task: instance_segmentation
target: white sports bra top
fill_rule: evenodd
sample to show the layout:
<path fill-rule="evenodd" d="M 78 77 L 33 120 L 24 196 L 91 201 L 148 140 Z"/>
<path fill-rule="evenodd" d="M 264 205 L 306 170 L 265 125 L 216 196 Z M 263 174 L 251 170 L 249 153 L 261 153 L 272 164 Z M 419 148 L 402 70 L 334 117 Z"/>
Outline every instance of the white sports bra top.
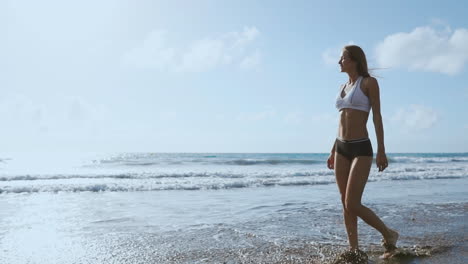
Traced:
<path fill-rule="evenodd" d="M 356 109 L 362 111 L 369 112 L 371 108 L 370 101 L 368 97 L 362 92 L 361 87 L 361 82 L 364 77 L 360 76 L 351 89 L 343 98 L 341 95 L 345 86 L 346 85 L 342 85 L 337 97 L 336 102 L 336 108 L 339 110 L 346 108 Z"/>

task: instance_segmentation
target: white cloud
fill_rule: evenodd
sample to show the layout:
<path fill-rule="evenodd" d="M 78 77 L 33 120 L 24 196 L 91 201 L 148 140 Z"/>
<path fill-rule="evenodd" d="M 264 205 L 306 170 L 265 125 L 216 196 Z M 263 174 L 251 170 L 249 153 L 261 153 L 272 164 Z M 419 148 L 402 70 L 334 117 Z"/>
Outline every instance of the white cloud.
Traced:
<path fill-rule="evenodd" d="M 349 42 L 340 46 L 335 47 L 331 48 L 327 48 L 326 50 L 322 52 L 322 58 L 323 62 L 327 65 L 336 66 L 338 65 L 338 62 L 341 56 L 342 48 L 347 45 L 351 45 L 356 44 L 352 41 L 349 41 Z"/>
<path fill-rule="evenodd" d="M 447 26 L 442 29 L 436 29 L 435 27 L 428 26 L 424 27 L 418 27 L 409 33 L 403 32 L 390 35 L 377 45 L 376 50 L 376 56 L 379 67 L 402 67 L 411 70 L 418 70 L 436 72 L 453 75 L 461 72 L 464 66 L 468 61 L 468 29 L 462 28 L 453 31 Z"/>
<path fill-rule="evenodd" d="M 243 32 L 233 32 L 226 34 L 226 38 L 234 40 L 233 45 L 234 48 L 237 48 L 242 49 L 251 42 L 255 40 L 258 36 L 259 35 L 259 31 L 254 27 L 245 27 Z"/>
<path fill-rule="evenodd" d="M 192 44 L 188 51 L 183 54 L 180 64 L 175 65 L 178 71 L 191 72 L 196 72 L 209 70 L 215 67 L 220 64 L 223 64 L 231 60 L 227 59 L 228 55 L 224 55 L 225 44 L 222 40 L 218 39 L 202 39 L 204 40 L 199 40 Z"/>
<path fill-rule="evenodd" d="M 104 106 L 92 104 L 80 97 L 63 97 L 54 104 L 36 100 L 30 98 L 19 94 L 13 94 L 5 97 L 0 104 L 0 122 L 8 125 L 1 133 L 22 134 L 35 134 L 36 132 L 47 133 L 57 133 L 82 132 L 86 131 L 95 132 L 100 125 L 107 117 L 109 112 Z"/>
<path fill-rule="evenodd" d="M 236 119 L 243 121 L 257 121 L 269 119 L 273 118 L 277 118 L 287 124 L 298 124 L 306 122 L 308 123 L 317 124 L 338 125 L 339 115 L 330 113 L 318 113 L 310 115 L 298 110 L 299 111 L 292 111 L 281 114 L 277 113 L 274 109 L 268 109 L 268 110 L 256 112 L 244 113 L 239 114 Z"/>
<path fill-rule="evenodd" d="M 177 119 L 178 115 L 176 111 L 169 110 L 165 110 L 160 112 L 156 115 L 158 116 L 160 120 L 165 121 L 173 121 Z"/>
<path fill-rule="evenodd" d="M 325 64 L 328 65 L 337 65 L 340 57 L 340 53 L 339 49 L 335 49 L 327 48 L 322 54 L 322 58 Z"/>
<path fill-rule="evenodd" d="M 294 112 L 290 112 L 286 114 L 284 118 L 284 122 L 288 124 L 297 124 L 302 123 L 304 119 L 303 114 L 302 112 L 296 111 Z"/>
<path fill-rule="evenodd" d="M 66 118 L 72 122 L 86 122 L 90 121 L 95 122 L 101 122 L 106 118 L 108 114 L 108 110 L 102 105 L 95 105 L 88 102 L 80 97 L 73 97 L 71 98 L 65 98 L 65 103 L 69 106 L 60 106 L 65 108 L 68 107 L 68 110 Z"/>
<path fill-rule="evenodd" d="M 154 68 L 160 70 L 162 70 L 169 67 L 173 67 L 173 63 L 175 56 L 175 50 L 172 48 L 166 46 L 166 32 L 162 31 L 152 31 L 147 37 L 144 41 L 141 46 L 135 48 L 123 56 L 123 60 L 125 64 L 136 67 L 145 68 Z"/>
<path fill-rule="evenodd" d="M 256 51 L 249 55 L 243 58 L 241 62 L 240 63 L 240 68 L 248 70 L 251 69 L 257 68 L 261 61 L 261 55 L 259 51 L 257 49 Z"/>
<path fill-rule="evenodd" d="M 259 121 L 264 120 L 275 117 L 276 115 L 276 111 L 272 109 L 267 110 L 258 112 L 244 113 L 239 114 L 236 119 L 240 121 Z"/>
<path fill-rule="evenodd" d="M 163 31 L 154 31 L 149 34 L 141 45 L 133 49 L 124 55 L 122 59 L 124 65 L 140 68 L 146 68 L 166 71 L 181 72 L 197 72 L 208 71 L 220 66 L 227 65 L 237 65 L 244 69 L 250 69 L 259 65 L 261 59 L 260 52 L 256 50 L 252 52 L 252 43 L 258 38 L 259 32 L 255 27 L 246 27 L 240 32 L 230 32 L 214 38 L 205 38 L 193 41 L 184 48 L 179 48 L 171 47 L 168 43 L 167 33 Z"/>
<path fill-rule="evenodd" d="M 435 125 L 439 118 L 439 116 L 437 112 L 429 107 L 421 105 L 411 105 L 407 107 L 401 108 L 395 113 L 391 119 L 394 123 L 398 124 L 401 128 L 407 131 L 417 131 L 424 130 L 430 128 Z"/>
<path fill-rule="evenodd" d="M 226 116 L 224 114 L 220 113 L 216 113 L 213 118 L 218 121 L 222 121 L 226 120 Z"/>
<path fill-rule="evenodd" d="M 339 118 L 339 114 L 338 113 L 334 114 L 328 113 L 316 113 L 312 115 L 311 120 L 313 123 L 324 124 L 324 123 L 338 125 Z"/>

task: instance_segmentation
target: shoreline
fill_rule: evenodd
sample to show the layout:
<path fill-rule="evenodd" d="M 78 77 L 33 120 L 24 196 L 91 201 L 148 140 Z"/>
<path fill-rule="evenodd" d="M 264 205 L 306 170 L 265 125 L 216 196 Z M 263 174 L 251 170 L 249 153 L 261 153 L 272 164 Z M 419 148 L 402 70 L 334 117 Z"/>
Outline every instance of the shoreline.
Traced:
<path fill-rule="evenodd" d="M 325 263 L 344 250 L 347 244 L 337 186 L 326 185 L 195 191 L 117 192 L 45 193 L 6 195 L 0 195 L 1 206 L 0 211 L 0 260 L 7 263 L 92 263 L 153 263 L 247 263 Z M 434 256 L 419 258 L 405 258 L 392 263 L 424 263 L 435 264 L 442 259 L 448 263 L 460 263 L 466 259 L 462 254 L 467 247 L 465 220 L 468 216 L 468 206 L 465 189 L 468 179 L 446 179 L 393 182 L 389 181 L 369 182 L 364 193 L 363 203 L 373 209 L 389 226 L 398 230 L 401 236 L 398 245 L 410 250 L 414 245 L 424 249 Z M 382 250 L 379 244 L 380 234 L 359 220 L 359 236 L 361 247 L 368 252 L 373 262 L 379 264 L 377 257 Z"/>

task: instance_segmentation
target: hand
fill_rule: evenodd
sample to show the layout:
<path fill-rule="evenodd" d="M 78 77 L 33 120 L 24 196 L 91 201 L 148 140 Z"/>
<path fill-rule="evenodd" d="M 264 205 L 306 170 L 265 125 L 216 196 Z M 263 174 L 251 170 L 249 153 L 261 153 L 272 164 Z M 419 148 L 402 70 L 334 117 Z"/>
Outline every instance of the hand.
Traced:
<path fill-rule="evenodd" d="M 384 171 L 388 166 L 388 163 L 386 155 L 384 152 L 378 152 L 376 158 L 376 164 L 380 172 Z"/>
<path fill-rule="evenodd" d="M 335 154 L 336 153 L 332 152 L 329 157 L 327 161 L 327 167 L 332 170 L 334 169 L 334 164 Z"/>

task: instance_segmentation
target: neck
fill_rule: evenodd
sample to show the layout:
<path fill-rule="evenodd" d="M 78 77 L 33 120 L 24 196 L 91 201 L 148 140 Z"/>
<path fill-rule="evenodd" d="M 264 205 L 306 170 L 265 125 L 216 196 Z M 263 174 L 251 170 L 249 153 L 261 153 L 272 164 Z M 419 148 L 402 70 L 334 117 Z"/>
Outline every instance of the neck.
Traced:
<path fill-rule="evenodd" d="M 357 71 L 352 71 L 354 72 L 348 72 L 349 80 L 350 83 L 353 83 L 358 79 L 359 75 Z"/>

